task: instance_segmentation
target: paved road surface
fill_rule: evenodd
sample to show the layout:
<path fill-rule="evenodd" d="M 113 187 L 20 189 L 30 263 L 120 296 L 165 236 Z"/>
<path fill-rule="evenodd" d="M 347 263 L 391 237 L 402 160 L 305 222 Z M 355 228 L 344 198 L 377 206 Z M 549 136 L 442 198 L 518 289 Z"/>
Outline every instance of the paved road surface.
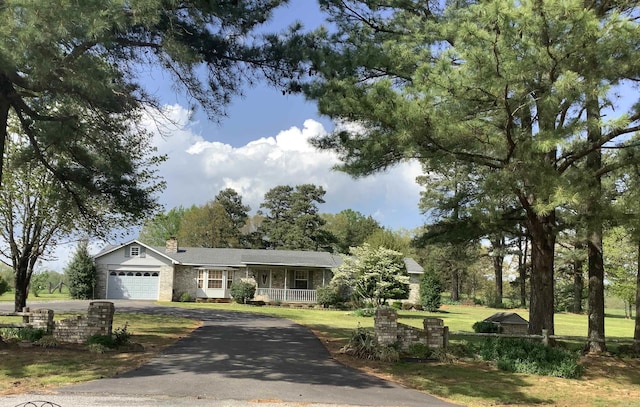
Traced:
<path fill-rule="evenodd" d="M 0 406 L 13 406 L 28 400 L 43 399 L 53 401 L 62 406 L 171 406 L 232 406 L 259 403 L 259 407 L 293 405 L 316 406 L 375 406 L 442 407 L 454 405 L 417 391 L 368 375 L 335 362 L 317 338 L 307 329 L 288 320 L 251 314 L 213 310 L 191 310 L 157 306 L 150 302 L 130 301 L 116 301 L 116 312 L 143 312 L 178 315 L 201 319 L 204 325 L 160 354 L 147 364 L 133 371 L 114 377 L 61 388 L 58 395 L 24 395 L 0 398 Z M 46 307 L 61 311 L 86 310 L 88 302 L 49 302 Z M 39 304 L 31 307 L 44 307 Z"/>

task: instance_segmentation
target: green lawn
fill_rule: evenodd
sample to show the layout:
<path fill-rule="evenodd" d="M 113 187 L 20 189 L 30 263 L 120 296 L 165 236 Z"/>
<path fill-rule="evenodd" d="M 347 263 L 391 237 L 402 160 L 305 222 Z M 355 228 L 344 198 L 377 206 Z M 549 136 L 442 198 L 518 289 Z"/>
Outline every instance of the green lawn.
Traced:
<path fill-rule="evenodd" d="M 584 378 L 573 380 L 501 372 L 490 364 L 479 361 L 457 361 L 453 364 L 437 363 L 418 364 L 414 363 L 385 363 L 356 360 L 334 353 L 338 360 L 397 381 L 405 385 L 466 406 L 528 406 L 537 405 L 602 407 L 609 406 L 640 406 L 640 361 L 636 359 L 623 359 L 611 356 L 586 357 L 582 361 L 587 368 Z M 136 314 L 116 314 L 114 328 L 129 323 L 129 328 L 135 335 L 134 340 L 143 343 L 149 351 L 144 354 L 110 354 L 100 355 L 39 351 L 22 352 L 19 356 L 3 351 L 0 372 L 0 395 L 34 389 L 46 389 L 60 384 L 88 380 L 98 377 L 111 375 L 132 368 L 152 356 L 154 351 L 183 335 L 195 326 L 192 321 L 167 317 Z M 169 306 L 227 310 L 265 314 L 289 319 L 308 327 L 320 335 L 329 349 L 335 352 L 357 327 L 373 327 L 373 317 L 359 317 L 348 311 L 250 306 L 235 304 L 162 303 Z M 471 332 L 472 324 L 500 310 L 476 306 L 444 305 L 439 313 L 399 311 L 399 322 L 420 327 L 425 316 L 435 316 L 443 319 L 452 332 Z M 606 329 L 608 338 L 633 338 L 634 321 L 625 319 L 621 310 L 607 310 Z M 585 336 L 587 331 L 587 319 L 586 315 L 556 314 L 556 334 L 571 336 Z M 527 318 L 527 310 L 511 310 Z M 15 388 L 12 383 L 23 382 L 23 388 Z M 455 342 L 460 342 L 463 338 L 451 338 Z"/>
<path fill-rule="evenodd" d="M 466 406 L 572 406 L 604 407 L 615 406 L 640 406 L 640 359 L 625 359 L 609 356 L 591 356 L 583 358 L 582 362 L 586 367 L 586 373 L 583 378 L 575 380 L 501 372 L 489 363 L 478 361 L 458 361 L 452 364 L 438 363 L 385 363 L 353 360 L 343 355 L 335 355 L 341 362 L 354 365 L 369 372 L 393 379 L 405 385 Z M 231 304 L 166 303 L 165 305 L 194 308 L 208 308 L 258 313 L 287 318 L 306 326 L 325 336 L 334 337 L 342 344 L 356 327 L 372 327 L 374 319 L 354 316 L 352 312 L 276 307 L 259 307 Z M 502 310 L 476 306 L 445 305 L 439 313 L 399 311 L 399 322 L 420 327 L 425 316 L 442 317 L 451 331 L 472 332 L 472 324 Z M 556 334 L 570 336 L 585 336 L 587 331 L 587 319 L 586 315 L 556 314 Z M 634 321 L 626 319 L 621 311 L 607 310 L 606 330 L 610 339 L 614 337 L 631 339 L 633 335 Z M 516 312 L 528 320 L 528 312 L 524 310 L 508 310 Z M 453 338 L 457 343 L 463 338 Z"/>
<path fill-rule="evenodd" d="M 36 296 L 30 292 L 28 298 L 28 302 L 37 301 L 67 300 L 71 299 L 70 298 L 68 291 L 65 286 L 62 291 L 62 294 L 56 291 L 50 295 L 47 290 L 41 291 L 38 296 Z M 14 302 L 14 293 L 15 292 L 11 291 L 0 295 L 0 302 Z"/>
<path fill-rule="evenodd" d="M 83 345 L 63 345 L 53 348 L 30 347 L 25 349 L 13 348 L 0 349 L 0 395 L 42 391 L 48 391 L 58 386 L 112 376 L 136 368 L 156 355 L 158 351 L 171 344 L 181 337 L 187 335 L 194 329 L 200 325 L 199 321 L 178 317 L 130 313 L 122 314 L 116 312 L 113 323 L 114 328 L 122 327 L 127 323 L 129 332 L 133 334 L 132 341 L 142 344 L 146 350 L 142 352 L 108 352 L 101 354 L 88 352 Z M 56 314 L 56 320 L 68 318 L 78 314 Z M 0 322 L 17 322 L 15 317 L 0 317 Z"/>

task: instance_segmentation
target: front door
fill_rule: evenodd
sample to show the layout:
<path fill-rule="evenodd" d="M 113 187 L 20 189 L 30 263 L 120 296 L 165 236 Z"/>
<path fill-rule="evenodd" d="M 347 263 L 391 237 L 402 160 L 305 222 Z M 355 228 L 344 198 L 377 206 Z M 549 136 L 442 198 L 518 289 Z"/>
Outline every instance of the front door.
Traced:
<path fill-rule="evenodd" d="M 204 269 L 198 270 L 197 283 L 197 297 L 202 298 L 230 298 L 229 288 L 230 288 L 232 281 L 232 271 L 226 270 Z"/>

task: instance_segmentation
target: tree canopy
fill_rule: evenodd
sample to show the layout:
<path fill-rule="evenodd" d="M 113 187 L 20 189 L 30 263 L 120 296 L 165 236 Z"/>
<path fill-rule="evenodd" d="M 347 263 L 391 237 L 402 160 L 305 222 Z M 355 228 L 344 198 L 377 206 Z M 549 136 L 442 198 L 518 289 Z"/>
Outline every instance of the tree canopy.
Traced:
<path fill-rule="evenodd" d="M 287 1 L 273 0 L 218 2 L 194 0 L 175 2 L 144 0 L 105 2 L 72 2 L 55 0 L 44 3 L 5 0 L 0 11 L 0 151 L 4 153 L 11 120 L 18 122 L 18 132 L 27 136 L 30 148 L 22 159 L 37 162 L 48 170 L 81 210 L 80 214 L 98 224 L 102 219 L 87 199 L 93 197 L 130 220 L 140 220 L 155 209 L 155 193 L 159 184 L 151 177 L 153 165 L 161 158 L 153 156 L 144 130 L 137 125 L 143 110 L 160 107 L 157 98 L 142 86 L 140 71 L 163 70 L 173 78 L 176 88 L 194 104 L 201 105 L 212 118 L 219 118 L 232 96 L 258 77 L 266 77 L 276 84 L 287 75 L 294 74 L 283 52 L 283 44 L 276 35 L 259 35 L 254 32 L 270 18 L 273 10 Z"/>
<path fill-rule="evenodd" d="M 322 3 L 334 24 L 335 32 L 317 31 L 312 41 L 309 60 L 314 76 L 302 87 L 307 97 L 317 101 L 320 112 L 333 118 L 358 123 L 314 140 L 317 147 L 336 151 L 341 158 L 340 169 L 356 176 L 367 175 L 408 159 L 420 159 L 427 174 L 439 174 L 456 164 L 484 169 L 476 180 L 477 190 L 489 197 L 507 196 L 522 209 L 532 249 L 530 332 L 554 331 L 553 303 L 554 253 L 557 233 L 561 228 L 557 216 L 558 209 L 580 200 L 579 213 L 585 219 L 590 253 L 590 335 L 592 347 L 604 340 L 604 318 L 601 228 L 598 223 L 604 210 L 599 182 L 612 169 L 637 161 L 634 154 L 618 154 L 609 162 L 601 158 L 600 151 L 608 146 L 635 152 L 635 134 L 640 128 L 640 104 L 625 108 L 614 90 L 640 78 L 640 61 L 637 57 L 640 39 L 636 2 L 586 2 L 580 0 L 455 2 L 372 2 L 349 0 L 327 0 Z"/>
<path fill-rule="evenodd" d="M 295 187 L 284 185 L 274 187 L 265 194 L 264 200 L 260 207 L 264 209 L 265 218 L 261 224 L 260 229 L 268 246 L 275 249 L 306 250 L 319 250 L 330 251 L 335 238 L 331 233 L 323 228 L 325 221 L 319 214 L 318 204 L 324 203 L 325 190 L 321 187 L 310 184 L 303 184 Z"/>
<path fill-rule="evenodd" d="M 351 256 L 345 256 L 342 263 L 334 273 L 331 283 L 333 285 L 350 287 L 353 295 L 360 300 L 370 301 L 377 305 L 384 305 L 388 299 L 407 299 L 409 294 L 409 277 L 401 253 L 382 247 L 374 248 L 366 244 L 351 249 Z"/>

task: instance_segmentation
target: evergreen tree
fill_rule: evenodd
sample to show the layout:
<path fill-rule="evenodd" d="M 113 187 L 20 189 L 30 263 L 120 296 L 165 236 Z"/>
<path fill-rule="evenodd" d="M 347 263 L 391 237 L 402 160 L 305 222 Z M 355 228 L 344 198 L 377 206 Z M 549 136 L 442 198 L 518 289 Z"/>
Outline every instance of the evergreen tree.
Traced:
<path fill-rule="evenodd" d="M 138 237 L 139 240 L 150 245 L 163 246 L 170 237 L 177 237 L 179 232 L 182 220 L 184 218 L 186 210 L 181 206 L 179 206 L 168 211 L 168 212 L 159 214 L 146 221 L 143 226 Z"/>
<path fill-rule="evenodd" d="M 93 259 L 88 250 L 88 241 L 84 240 L 79 243 L 75 252 L 68 265 L 65 269 L 65 273 L 71 298 L 76 299 L 94 299 L 94 290 L 96 282 L 97 272 Z"/>
<path fill-rule="evenodd" d="M 142 139 L 141 147 L 149 147 L 140 120 L 143 111 L 161 107 L 158 99 L 143 86 L 143 77 L 138 73 L 158 69 L 165 70 L 172 79 L 176 90 L 204 108 L 212 119 L 220 118 L 233 95 L 243 92 L 244 85 L 265 77 L 278 86 L 285 86 L 286 78 L 296 74 L 280 38 L 263 30 L 262 26 L 286 0 L 233 1 L 229 2 L 188 0 L 178 2 L 161 0 L 97 1 L 70 2 L 65 0 L 38 2 L 3 0 L 0 9 L 0 152 L 5 154 L 5 144 L 12 132 L 9 127 L 12 120 L 18 123 L 18 133 L 28 136 L 29 151 L 22 160 L 38 162 L 54 176 L 61 189 L 68 191 L 81 216 L 92 220 L 97 233 L 110 229 L 98 224 L 104 211 L 130 215 L 130 220 L 141 220 L 156 208 L 155 197 L 156 189 L 150 187 L 148 166 L 140 165 L 139 147 L 129 141 L 133 137 Z M 85 204 L 91 197 L 108 208 Z M 0 160 L 0 177 L 4 167 Z"/>
<path fill-rule="evenodd" d="M 329 231 L 323 228 L 325 221 L 319 213 L 318 204 L 324 203 L 325 189 L 311 184 L 303 184 L 295 187 L 287 186 L 277 186 L 268 191 L 261 206 L 265 210 L 264 219 L 260 227 L 261 232 L 268 247 L 273 249 L 331 251 L 332 247 L 336 240 L 334 235 Z"/>
<path fill-rule="evenodd" d="M 603 164 L 599 153 L 606 144 L 629 149 L 635 144 L 627 139 L 640 126 L 640 104 L 624 109 L 610 90 L 637 80 L 640 64 L 636 51 L 640 45 L 640 27 L 636 18 L 637 2 L 586 2 L 580 0 L 449 2 L 435 8 L 432 2 L 399 2 L 385 3 L 350 0 L 326 0 L 324 4 L 338 32 L 318 31 L 309 52 L 314 75 L 302 88 L 309 98 L 317 100 L 320 112 L 336 119 L 346 119 L 359 124 L 316 139 L 315 146 L 336 151 L 343 161 L 339 168 L 357 177 L 378 171 L 407 159 L 420 158 L 427 174 L 438 174 L 458 163 L 486 168 L 477 179 L 477 189 L 490 197 L 507 196 L 521 207 L 531 244 L 531 270 L 530 333 L 554 332 L 554 262 L 557 232 L 562 228 L 557 211 L 576 200 L 586 203 L 581 209 L 589 242 L 590 298 L 588 334 L 592 351 L 604 350 L 603 274 L 601 264 L 601 216 L 605 211 L 601 194 L 601 177 L 613 168 Z M 614 107 L 617 116 L 600 114 L 606 107 Z M 629 165 L 638 159 L 630 156 L 619 165 Z"/>
<path fill-rule="evenodd" d="M 441 278 L 435 270 L 431 268 L 426 268 L 420 280 L 419 292 L 420 298 L 420 303 L 424 309 L 430 312 L 434 312 L 438 310 L 442 304 L 442 298 L 443 286 Z"/>
<path fill-rule="evenodd" d="M 339 253 L 348 254 L 350 247 L 354 247 L 362 245 L 373 233 L 381 229 L 381 227 L 377 221 L 370 216 L 366 216 L 359 212 L 351 209 L 347 209 L 335 214 L 321 214 L 326 223 L 324 229 L 333 234 L 336 238 L 335 251 Z"/>

